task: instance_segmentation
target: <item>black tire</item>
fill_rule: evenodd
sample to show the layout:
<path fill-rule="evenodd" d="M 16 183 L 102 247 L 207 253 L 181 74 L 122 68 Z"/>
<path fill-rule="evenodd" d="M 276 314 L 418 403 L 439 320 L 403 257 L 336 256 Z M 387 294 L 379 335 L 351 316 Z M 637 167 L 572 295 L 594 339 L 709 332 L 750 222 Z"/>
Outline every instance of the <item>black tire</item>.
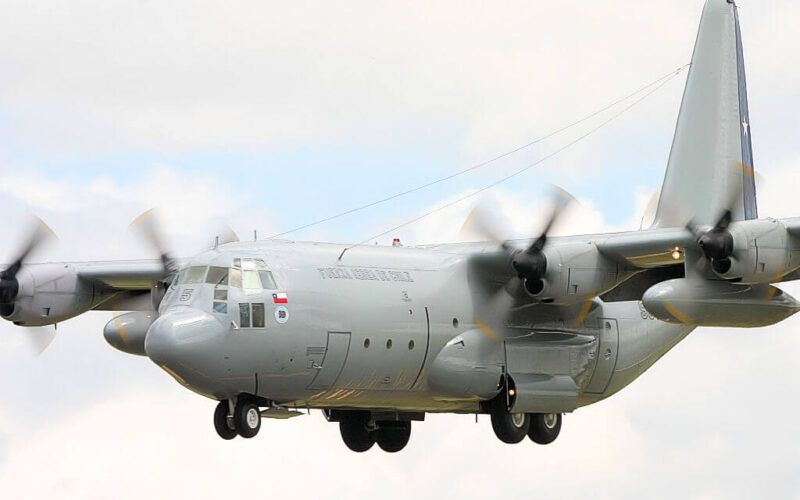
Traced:
<path fill-rule="evenodd" d="M 528 433 L 530 426 L 530 418 L 528 414 L 520 413 L 513 414 L 506 411 L 496 411 L 491 414 L 491 420 L 493 429 L 497 437 L 502 441 L 509 444 L 516 444 L 523 440 Z"/>
<path fill-rule="evenodd" d="M 531 423 L 528 435 L 531 440 L 539 444 L 550 444 L 558 437 L 562 424 L 562 414 L 531 414 L 530 419 Z"/>
<path fill-rule="evenodd" d="M 348 412 L 342 414 L 340 418 L 340 432 L 345 445 L 351 450 L 355 452 L 365 452 L 372 448 L 376 441 L 375 431 L 368 429 L 369 417 L 369 412 Z"/>
<path fill-rule="evenodd" d="M 235 428 L 231 428 L 228 421 L 228 410 L 229 408 L 227 400 L 222 400 L 217 406 L 214 413 L 214 424 L 216 431 L 221 438 L 225 440 L 230 440 L 236 437 L 238 434 Z"/>
<path fill-rule="evenodd" d="M 386 452 L 393 453 L 401 451 L 409 442 L 411 431 L 411 421 L 406 422 L 390 422 L 385 424 L 385 426 L 380 426 L 376 434 L 376 439 L 377 443 L 382 450 Z"/>
<path fill-rule="evenodd" d="M 235 407 L 234 416 L 235 425 L 239 435 L 245 438 L 251 438 L 257 435 L 260 429 L 261 421 L 259 407 L 255 404 L 247 399 L 239 398 Z"/>

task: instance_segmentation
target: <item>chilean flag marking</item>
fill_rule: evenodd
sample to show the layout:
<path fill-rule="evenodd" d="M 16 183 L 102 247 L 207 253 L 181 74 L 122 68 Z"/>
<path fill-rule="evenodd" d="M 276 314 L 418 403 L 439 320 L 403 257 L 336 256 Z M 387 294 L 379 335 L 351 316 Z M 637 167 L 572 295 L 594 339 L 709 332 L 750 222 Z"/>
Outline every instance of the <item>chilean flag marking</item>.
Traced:
<path fill-rule="evenodd" d="M 273 302 L 276 304 L 287 304 L 288 302 L 288 297 L 286 293 L 280 292 L 278 293 L 274 293 L 272 294 L 273 298 Z"/>

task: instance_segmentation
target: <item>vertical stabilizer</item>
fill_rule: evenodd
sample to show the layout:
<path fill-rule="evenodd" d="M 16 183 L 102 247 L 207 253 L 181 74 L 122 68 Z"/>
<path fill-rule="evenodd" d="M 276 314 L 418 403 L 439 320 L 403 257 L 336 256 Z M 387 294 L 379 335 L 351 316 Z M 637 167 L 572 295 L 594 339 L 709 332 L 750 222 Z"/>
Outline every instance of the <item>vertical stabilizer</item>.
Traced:
<path fill-rule="evenodd" d="M 671 227 L 684 225 L 691 216 L 697 224 L 713 224 L 725 208 L 732 208 L 733 220 L 758 219 L 744 60 L 737 10 L 733 0 L 707 0 L 703 12 L 663 185 L 653 227 Z"/>

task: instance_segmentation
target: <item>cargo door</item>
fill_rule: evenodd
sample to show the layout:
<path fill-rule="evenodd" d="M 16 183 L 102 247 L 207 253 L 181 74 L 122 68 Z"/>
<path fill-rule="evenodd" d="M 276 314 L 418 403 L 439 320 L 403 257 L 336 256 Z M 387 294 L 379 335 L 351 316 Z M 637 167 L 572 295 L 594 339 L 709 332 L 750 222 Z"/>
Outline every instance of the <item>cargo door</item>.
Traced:
<path fill-rule="evenodd" d="M 592 377 L 584 392 L 594 394 L 601 394 L 605 392 L 615 368 L 617 359 L 618 349 L 618 325 L 616 319 L 604 318 L 599 318 L 599 344 L 597 352 L 595 354 L 595 366 Z"/>
<path fill-rule="evenodd" d="M 317 390 L 330 388 L 338 379 L 347 358 L 351 334 L 348 332 L 329 332 L 327 344 L 321 364 L 312 368 L 319 371 L 308 388 Z"/>

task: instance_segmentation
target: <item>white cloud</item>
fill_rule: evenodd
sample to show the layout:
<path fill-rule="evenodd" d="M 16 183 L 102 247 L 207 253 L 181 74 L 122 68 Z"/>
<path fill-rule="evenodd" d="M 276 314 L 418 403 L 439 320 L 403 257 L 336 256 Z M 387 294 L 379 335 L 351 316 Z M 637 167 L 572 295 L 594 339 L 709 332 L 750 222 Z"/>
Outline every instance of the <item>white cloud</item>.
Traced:
<path fill-rule="evenodd" d="M 277 227 L 271 214 L 251 207 L 250 200 L 238 194 L 235 187 L 213 176 L 182 172 L 162 164 L 145 171 L 140 178 L 126 185 L 108 177 L 55 181 L 39 172 L 0 171 L 0 210 L 7 216 L 3 223 L 6 235 L 18 235 L 7 239 L 13 244 L 6 245 L 0 258 L 7 259 L 17 251 L 17 240 L 21 246 L 27 230 L 28 219 L 24 212 L 32 212 L 43 218 L 60 237 L 59 243 L 46 248 L 39 258 L 51 257 L 77 260 L 120 258 L 153 258 L 153 250 L 127 227 L 141 213 L 155 207 L 166 238 L 176 256 L 190 256 L 210 247 L 223 224 L 231 224 L 242 239 L 251 238 L 253 229 L 258 229 L 262 235 L 273 232 Z"/>
<path fill-rule="evenodd" d="M 320 144 L 379 144 L 383 141 L 430 140 L 430 130 L 455 128 L 466 154 L 481 156 L 549 130 L 688 59 L 702 1 L 664 2 L 578 2 L 352 4 L 226 4 L 224 9 L 202 2 L 123 4 L 6 2 L 0 24 L 1 107 L 12 121 L 11 138 L 56 152 L 137 149 L 175 150 Z M 0 324 L 0 489 L 34 498 L 282 496 L 375 497 L 624 496 L 718 498 L 797 497 L 800 486 L 796 398 L 799 388 L 793 356 L 800 348 L 796 317 L 772 328 L 753 330 L 709 329 L 695 332 L 637 381 L 612 399 L 567 415 L 561 438 L 551 447 L 501 445 L 483 416 L 476 426 L 470 416 L 433 415 L 415 427 L 411 445 L 399 455 L 349 453 L 319 413 L 286 422 L 265 422 L 261 435 L 252 441 L 221 442 L 211 427 L 212 403 L 183 389 L 148 360 L 117 353 L 100 338 L 108 314 L 90 313 L 60 325 L 57 341 L 36 361 L 26 355 L 23 330 Z M 159 166 L 126 183 L 113 177 L 53 182 L 41 173 L 0 170 L 0 234 L 6 235 L 0 262 L 13 252 L 14 235 L 24 235 L 24 211 L 41 214 L 61 236 L 61 243 L 40 257 L 79 259 L 150 256 L 150 250 L 124 229 L 135 216 L 154 205 L 164 206 L 165 228 L 180 254 L 190 254 L 210 240 L 209 220 L 226 219 L 246 238 L 255 226 L 263 234 L 277 229 L 270 214 L 255 212 L 226 180 Z M 758 163 L 769 184 L 758 192 L 762 215 L 788 216 L 800 213 L 800 200 L 793 191 L 797 157 L 784 151 L 794 146 L 798 52 L 785 49 L 797 45 L 797 4 L 774 0 L 757 4 L 741 1 Z M 490 196 L 513 236 L 524 238 L 536 230 L 541 198 L 498 189 Z M 406 243 L 453 241 L 473 204 L 468 201 L 398 233 Z M 647 102 L 645 121 L 621 121 L 620 141 L 639 130 L 669 130 L 677 105 L 678 94 Z M 583 199 L 581 209 L 558 228 L 561 234 L 614 230 L 598 207 Z M 650 191 L 636 188 L 626 228 L 636 228 Z M 586 157 L 570 175 L 583 176 L 605 152 L 603 143 Z"/>
<path fill-rule="evenodd" d="M 462 131 L 465 150 L 481 155 L 519 143 L 574 118 L 688 61 L 701 5 L 697 0 L 652 4 L 619 0 L 589 5 L 582 1 L 493 3 L 459 2 L 384 4 L 360 1 L 345 4 L 240 2 L 218 5 L 187 0 L 171 4 L 108 2 L 99 10 L 93 2 L 51 3 L 9 2 L 0 25 L 0 42 L 5 47 L 0 102 L 15 118 L 15 133 L 26 140 L 59 151 L 129 146 L 173 150 L 243 146 L 265 148 L 297 143 L 384 143 L 386 137 L 412 139 L 424 128 Z M 750 20 L 751 60 L 769 59 L 778 36 L 782 47 L 794 46 L 794 29 L 773 30 L 777 10 L 785 20 L 798 9 L 789 2 L 772 2 L 774 8 L 743 11 Z M 629 126 L 639 128 L 674 115 L 677 91 Z M 798 61 L 791 51 L 781 50 L 783 74 Z M 773 85 L 772 71 L 761 71 L 757 77 L 762 86 Z"/>

